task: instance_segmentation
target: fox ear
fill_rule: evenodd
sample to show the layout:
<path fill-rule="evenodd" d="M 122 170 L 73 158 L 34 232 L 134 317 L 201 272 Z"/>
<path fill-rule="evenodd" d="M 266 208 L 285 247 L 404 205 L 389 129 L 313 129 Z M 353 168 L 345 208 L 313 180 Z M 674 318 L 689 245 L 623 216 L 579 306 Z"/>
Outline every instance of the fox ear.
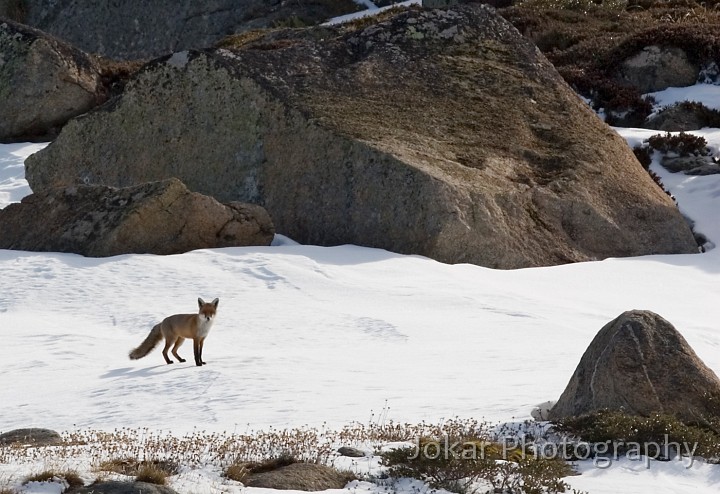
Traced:
<path fill-rule="evenodd" d="M 215 298 L 212 302 L 212 304 L 216 309 L 219 303 L 219 298 Z"/>
<path fill-rule="evenodd" d="M 198 304 L 201 309 L 204 304 L 205 306 L 205 303 L 202 298 L 198 298 Z"/>

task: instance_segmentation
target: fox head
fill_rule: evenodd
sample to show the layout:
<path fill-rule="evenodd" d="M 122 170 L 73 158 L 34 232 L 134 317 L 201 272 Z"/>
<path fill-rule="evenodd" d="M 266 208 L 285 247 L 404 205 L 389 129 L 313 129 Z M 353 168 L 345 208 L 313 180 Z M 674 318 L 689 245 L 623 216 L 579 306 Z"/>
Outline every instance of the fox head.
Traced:
<path fill-rule="evenodd" d="M 202 298 L 198 298 L 199 316 L 206 321 L 211 321 L 215 317 L 219 300 L 220 299 L 216 298 L 210 303 L 206 303 Z"/>

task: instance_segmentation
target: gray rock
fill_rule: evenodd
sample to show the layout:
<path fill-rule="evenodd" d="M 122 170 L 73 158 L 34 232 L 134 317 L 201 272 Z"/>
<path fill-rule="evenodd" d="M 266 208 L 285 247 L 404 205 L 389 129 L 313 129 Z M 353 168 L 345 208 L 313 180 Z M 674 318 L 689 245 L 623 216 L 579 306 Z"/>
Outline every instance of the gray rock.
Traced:
<path fill-rule="evenodd" d="M 603 123 L 577 96 L 536 48 L 489 7 L 471 4 L 450 9 L 408 9 L 378 23 L 275 32 L 235 38 L 216 50 L 175 54 L 149 63 L 126 87 L 123 96 L 68 124 L 56 141 L 26 160 L 26 177 L 35 191 L 54 185 L 84 181 L 121 187 L 176 176 L 192 189 L 225 201 L 237 200 L 261 204 L 269 211 L 278 231 L 302 243 L 329 245 L 350 243 L 427 256 L 447 263 L 473 263 L 496 268 L 515 268 L 645 254 L 698 252 L 693 236 L 672 200 L 653 183 L 623 139 Z"/>
<path fill-rule="evenodd" d="M 88 52 L 121 59 L 151 58 L 176 51 L 210 46 L 227 35 L 253 29 L 271 27 L 279 23 L 311 24 L 359 9 L 357 4 L 350 0 L 337 0 L 317 2 L 269 0 L 213 0 L 200 2 L 193 0 L 127 0 L 120 2 L 112 0 L 83 1 L 67 0 L 22 0 L 23 9 L 14 8 L 19 0 L 0 0 L 0 16 L 11 16 L 24 23 L 61 38 Z"/>
<path fill-rule="evenodd" d="M 363 457 L 367 456 L 365 452 L 357 448 L 343 446 L 336 451 L 343 456 L 356 458 Z"/>
<path fill-rule="evenodd" d="M 684 172 L 686 175 L 697 176 L 704 176 L 709 175 L 720 174 L 720 166 L 716 163 L 710 163 L 693 168 Z"/>
<path fill-rule="evenodd" d="M 54 136 L 60 127 L 71 118 L 85 112 L 102 101 L 104 93 L 97 68 L 88 55 L 59 40 L 31 28 L 5 20 L 0 20 L 0 106 L 0 142 L 11 142 L 44 139 Z"/>
<path fill-rule="evenodd" d="M 643 128 L 646 128 L 671 132 L 694 130 L 707 126 L 706 119 L 704 115 L 708 110 L 703 108 L 699 105 L 689 105 L 677 104 L 669 107 L 652 116 L 643 124 Z"/>
<path fill-rule="evenodd" d="M 143 482 L 102 481 L 94 483 L 90 485 L 73 491 L 76 494 L 178 494 L 175 490 L 169 487 L 160 485 Z"/>
<path fill-rule="evenodd" d="M 61 444 L 63 441 L 59 433 L 50 429 L 38 428 L 26 428 L 13 430 L 0 434 L 0 444 L 3 445 L 18 443 L 16 444 L 30 444 L 36 446 L 44 446 Z"/>
<path fill-rule="evenodd" d="M 682 156 L 678 157 L 664 156 L 661 161 L 661 164 L 664 168 L 673 173 L 682 172 L 687 175 L 707 175 L 720 173 L 720 166 L 715 162 L 711 156 Z"/>
<path fill-rule="evenodd" d="M 179 180 L 172 179 L 121 189 L 99 186 L 75 186 L 64 188 L 51 188 L 24 198 L 21 203 L 12 204 L 0 211 L 0 248 L 20 250 L 70 252 L 96 257 L 102 257 L 130 253 L 174 254 L 203 248 L 256 245 L 269 245 L 274 235 L 272 223 L 266 211 L 258 206 L 234 202 L 222 205 L 213 198 L 189 191 Z"/>
<path fill-rule="evenodd" d="M 700 66 L 690 61 L 684 50 L 676 47 L 662 47 L 653 45 L 646 47 L 640 52 L 630 57 L 622 63 L 615 78 L 622 83 L 636 87 L 642 93 L 646 93 L 664 90 L 669 87 L 681 87 L 693 85 L 697 82 Z"/>
<path fill-rule="evenodd" d="M 342 489 L 354 478 L 350 475 L 324 465 L 305 463 L 295 463 L 267 472 L 253 473 L 245 483 L 246 487 L 258 487 L 270 489 L 310 491 L 321 491 L 329 489 Z"/>
<path fill-rule="evenodd" d="M 645 416 L 654 413 L 670 414 L 687 421 L 693 421 L 715 413 L 708 401 L 708 396 L 720 396 L 720 379 L 702 362 L 679 332 L 667 321 L 653 312 L 636 310 L 625 312 L 602 328 L 588 347 L 562 395 L 550 412 L 550 421 L 604 409 L 623 410 L 627 413 Z"/>

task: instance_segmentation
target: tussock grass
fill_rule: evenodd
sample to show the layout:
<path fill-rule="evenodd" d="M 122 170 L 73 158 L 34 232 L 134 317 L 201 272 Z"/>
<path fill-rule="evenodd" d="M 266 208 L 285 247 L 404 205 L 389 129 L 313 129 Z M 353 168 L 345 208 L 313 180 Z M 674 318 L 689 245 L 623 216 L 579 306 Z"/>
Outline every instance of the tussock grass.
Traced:
<path fill-rule="evenodd" d="M 139 476 L 143 470 L 156 470 L 163 473 L 166 477 L 177 473 L 179 469 L 177 464 L 170 461 L 153 460 L 143 461 L 139 461 L 133 458 L 116 458 L 101 463 L 96 469 L 103 472 L 112 472 L 128 476 Z"/>
<path fill-rule="evenodd" d="M 166 485 L 167 481 L 168 474 L 162 469 L 154 465 L 150 464 L 146 464 L 140 468 L 136 477 L 136 481 L 150 483 L 160 485 Z"/>

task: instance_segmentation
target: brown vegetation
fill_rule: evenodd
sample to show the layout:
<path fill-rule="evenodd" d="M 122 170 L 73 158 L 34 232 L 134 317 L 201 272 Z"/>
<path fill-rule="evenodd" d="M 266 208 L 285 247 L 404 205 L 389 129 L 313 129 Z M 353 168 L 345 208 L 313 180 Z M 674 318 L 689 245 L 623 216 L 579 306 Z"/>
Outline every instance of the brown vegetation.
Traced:
<path fill-rule="evenodd" d="M 678 47 L 684 50 L 692 62 L 702 64 L 712 61 L 720 61 L 720 39 L 717 35 L 720 25 L 720 10 L 718 2 L 698 4 L 692 1 L 661 2 L 657 1 L 607 2 L 597 4 L 588 0 L 529 0 L 499 12 L 520 31 L 532 40 L 549 59 L 567 82 L 583 95 L 592 99 L 594 107 L 614 111 L 629 111 L 630 124 L 642 121 L 649 113 L 652 105 L 641 98 L 637 89 L 622 85 L 612 77 L 620 63 L 646 46 L 653 45 Z"/>

